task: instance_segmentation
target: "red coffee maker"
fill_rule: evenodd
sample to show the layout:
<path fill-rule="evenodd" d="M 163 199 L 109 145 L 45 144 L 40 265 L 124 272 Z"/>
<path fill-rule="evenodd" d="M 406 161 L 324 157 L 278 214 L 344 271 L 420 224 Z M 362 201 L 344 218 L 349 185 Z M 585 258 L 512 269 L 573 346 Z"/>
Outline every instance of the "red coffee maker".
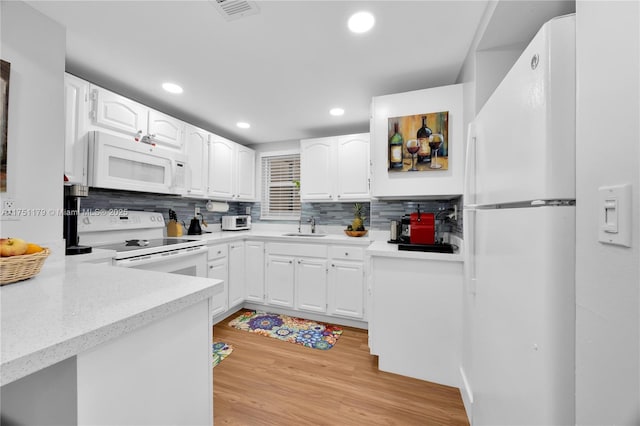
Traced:
<path fill-rule="evenodd" d="M 435 244 L 435 215 L 432 213 L 424 213 L 420 212 L 419 205 L 416 213 L 411 213 L 410 218 L 410 244 Z"/>

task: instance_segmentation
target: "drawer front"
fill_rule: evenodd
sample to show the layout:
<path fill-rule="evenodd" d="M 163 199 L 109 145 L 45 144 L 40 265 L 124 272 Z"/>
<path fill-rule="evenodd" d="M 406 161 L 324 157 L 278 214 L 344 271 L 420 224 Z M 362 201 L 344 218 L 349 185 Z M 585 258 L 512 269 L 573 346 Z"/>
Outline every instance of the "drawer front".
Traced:
<path fill-rule="evenodd" d="M 228 253 L 228 248 L 227 244 L 220 244 L 218 245 L 209 246 L 208 249 L 208 260 L 212 260 L 227 257 Z"/>
<path fill-rule="evenodd" d="M 303 244 L 281 243 L 266 243 L 266 250 L 267 254 L 274 254 L 291 256 L 296 257 L 314 257 L 327 258 L 327 246 L 323 244 Z"/>
<path fill-rule="evenodd" d="M 360 247 L 346 246 L 331 246 L 329 249 L 329 257 L 335 259 L 358 260 L 364 260 L 364 249 Z"/>

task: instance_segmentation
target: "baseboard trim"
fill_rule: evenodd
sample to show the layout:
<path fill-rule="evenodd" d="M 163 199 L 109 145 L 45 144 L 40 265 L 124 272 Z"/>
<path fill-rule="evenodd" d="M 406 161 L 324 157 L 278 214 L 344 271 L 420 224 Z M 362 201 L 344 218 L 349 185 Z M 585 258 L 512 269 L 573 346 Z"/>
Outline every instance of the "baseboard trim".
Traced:
<path fill-rule="evenodd" d="M 472 424 L 473 404 L 473 393 L 464 369 L 461 365 L 459 369 L 460 372 L 462 388 L 461 389 L 461 395 L 467 416 L 470 425 Z"/>

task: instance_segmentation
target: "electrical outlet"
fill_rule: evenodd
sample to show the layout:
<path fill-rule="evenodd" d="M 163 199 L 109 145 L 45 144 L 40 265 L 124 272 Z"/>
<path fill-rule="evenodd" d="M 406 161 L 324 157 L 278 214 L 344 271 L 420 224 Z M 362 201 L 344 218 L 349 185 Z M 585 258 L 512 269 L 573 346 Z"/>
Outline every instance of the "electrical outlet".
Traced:
<path fill-rule="evenodd" d="M 245 214 L 247 215 L 251 215 L 251 207 L 249 206 L 248 205 L 245 209 Z"/>
<path fill-rule="evenodd" d="M 200 207 L 195 207 L 195 215 L 198 216 L 196 215 L 200 214 Z"/>
<path fill-rule="evenodd" d="M 17 205 L 15 199 L 11 198 L 2 198 L 2 209 L 1 213 L 0 220 L 19 220 L 19 217 L 16 211 Z"/>

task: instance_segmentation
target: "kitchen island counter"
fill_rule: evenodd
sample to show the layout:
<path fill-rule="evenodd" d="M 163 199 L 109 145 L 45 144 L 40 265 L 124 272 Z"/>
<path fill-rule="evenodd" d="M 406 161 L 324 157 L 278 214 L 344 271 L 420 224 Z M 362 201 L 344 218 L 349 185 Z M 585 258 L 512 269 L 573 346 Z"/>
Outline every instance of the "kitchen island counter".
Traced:
<path fill-rule="evenodd" d="M 222 281 L 170 274 L 74 262 L 59 261 L 46 263 L 39 275 L 31 279 L 0 287 L 1 319 L 1 350 L 0 385 L 4 385 L 152 323 L 214 296 L 222 287 Z"/>

